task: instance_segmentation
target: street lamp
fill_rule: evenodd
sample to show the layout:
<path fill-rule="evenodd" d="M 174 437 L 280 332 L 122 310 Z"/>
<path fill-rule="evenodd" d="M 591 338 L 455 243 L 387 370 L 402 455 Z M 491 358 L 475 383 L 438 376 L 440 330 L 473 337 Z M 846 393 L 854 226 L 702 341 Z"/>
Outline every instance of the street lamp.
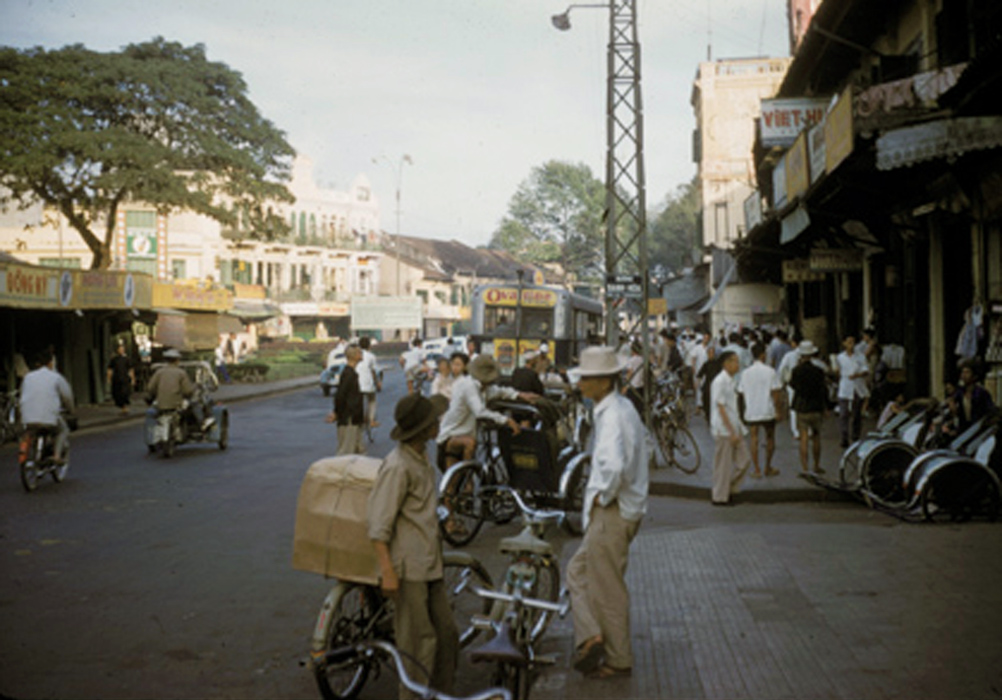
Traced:
<path fill-rule="evenodd" d="M 396 181 L 395 179 L 396 223 L 396 235 L 394 247 L 396 262 L 396 296 L 400 297 L 400 281 L 401 277 L 400 256 L 400 241 L 401 229 L 400 225 L 401 217 L 401 196 L 402 174 L 404 163 L 413 165 L 413 160 L 408 154 L 404 154 L 396 166 L 388 157 L 384 155 L 379 158 L 372 158 L 373 164 L 379 164 L 380 160 L 384 161 L 395 171 Z"/>
<path fill-rule="evenodd" d="M 551 20 L 555 28 L 562 31 L 568 31 L 571 27 L 569 16 L 571 9 L 578 7 L 593 8 L 603 8 L 608 9 L 609 4 L 571 4 L 564 13 L 553 15 Z"/>

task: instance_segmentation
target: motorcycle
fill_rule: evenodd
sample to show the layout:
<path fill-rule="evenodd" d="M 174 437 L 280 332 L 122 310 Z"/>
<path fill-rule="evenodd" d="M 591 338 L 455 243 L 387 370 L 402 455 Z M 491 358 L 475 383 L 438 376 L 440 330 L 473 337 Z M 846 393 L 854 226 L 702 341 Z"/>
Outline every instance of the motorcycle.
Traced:
<path fill-rule="evenodd" d="M 45 424 L 27 424 L 20 440 L 18 457 L 21 481 L 25 491 L 30 492 L 35 490 L 40 479 L 48 475 L 57 483 L 62 482 L 66 477 L 69 467 L 69 448 L 68 443 L 63 461 L 57 461 L 55 451 L 59 427 Z M 68 419 L 71 429 L 74 423 L 74 419 Z"/>

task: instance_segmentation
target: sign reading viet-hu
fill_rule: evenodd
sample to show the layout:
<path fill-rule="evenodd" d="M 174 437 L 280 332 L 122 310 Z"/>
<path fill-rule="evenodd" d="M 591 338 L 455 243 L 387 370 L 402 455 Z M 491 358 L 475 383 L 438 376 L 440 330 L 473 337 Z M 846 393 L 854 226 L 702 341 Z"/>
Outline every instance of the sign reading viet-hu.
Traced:
<path fill-rule="evenodd" d="M 762 144 L 767 147 L 777 146 L 784 147 L 792 145 L 798 135 L 809 126 L 821 122 L 824 118 L 829 98 L 795 98 L 791 99 L 769 99 L 761 101 L 760 134 Z"/>

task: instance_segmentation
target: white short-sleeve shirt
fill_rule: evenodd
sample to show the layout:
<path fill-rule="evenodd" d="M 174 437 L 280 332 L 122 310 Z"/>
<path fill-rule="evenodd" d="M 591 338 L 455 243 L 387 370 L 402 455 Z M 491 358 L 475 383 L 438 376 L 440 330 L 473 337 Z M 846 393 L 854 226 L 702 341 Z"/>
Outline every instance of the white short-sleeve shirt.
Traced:
<path fill-rule="evenodd" d="M 738 391 L 744 395 L 745 401 L 744 419 L 749 422 L 769 421 L 776 419 L 776 411 L 771 392 L 782 388 L 782 384 L 778 374 L 772 367 L 760 361 L 756 362 L 742 373 L 739 382 Z"/>

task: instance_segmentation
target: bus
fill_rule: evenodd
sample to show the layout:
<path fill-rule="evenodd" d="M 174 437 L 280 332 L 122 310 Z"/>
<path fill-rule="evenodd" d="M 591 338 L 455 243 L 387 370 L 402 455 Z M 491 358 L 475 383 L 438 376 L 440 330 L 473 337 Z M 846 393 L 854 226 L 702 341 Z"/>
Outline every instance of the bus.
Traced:
<path fill-rule="evenodd" d="M 548 347 L 548 355 L 557 367 L 567 367 L 576 363 L 581 351 L 590 344 L 601 343 L 603 336 L 603 306 L 600 301 L 557 288 L 532 285 L 491 284 L 474 287 L 472 298 L 471 324 L 473 338 L 481 343 L 481 351 L 493 355 L 503 373 L 510 374 L 520 363 L 520 358 L 525 352 L 538 349 L 545 342 Z"/>

